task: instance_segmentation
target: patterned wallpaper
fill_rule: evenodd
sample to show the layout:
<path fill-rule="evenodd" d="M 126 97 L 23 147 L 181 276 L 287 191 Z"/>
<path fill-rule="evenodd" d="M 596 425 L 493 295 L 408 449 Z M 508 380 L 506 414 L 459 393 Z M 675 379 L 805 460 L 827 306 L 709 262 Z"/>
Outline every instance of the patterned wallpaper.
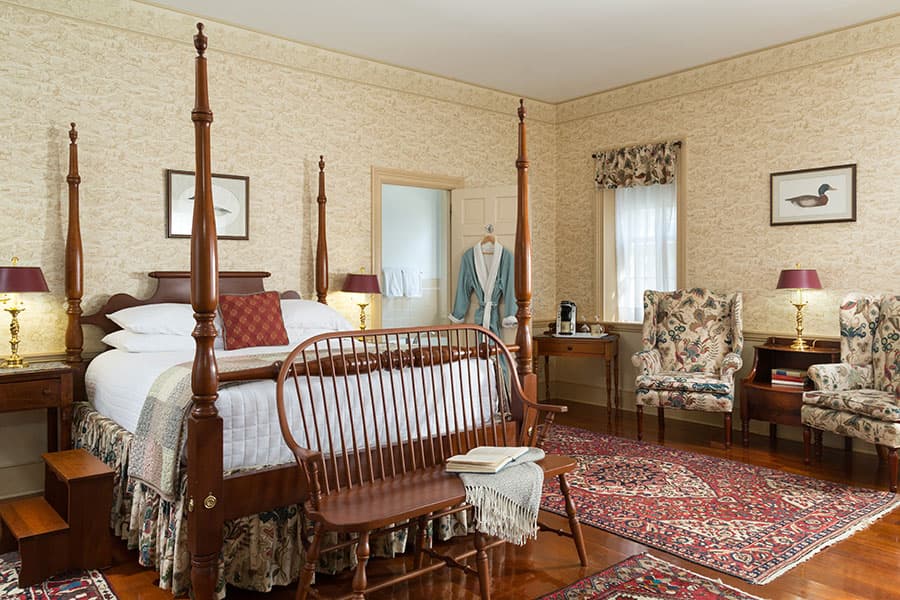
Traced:
<path fill-rule="evenodd" d="M 817 269 L 826 290 L 812 294 L 806 314 L 806 333 L 838 336 L 837 306 L 842 295 L 851 290 L 900 292 L 900 189 L 897 179 L 900 171 L 900 16 L 558 105 L 558 174 L 559 214 L 557 244 L 558 294 L 591 308 L 594 303 L 593 220 L 572 218 L 594 211 L 593 151 L 641 143 L 677 139 L 684 140 L 687 194 L 686 200 L 687 285 L 743 291 L 745 330 L 792 333 L 794 311 L 785 292 L 774 290 L 780 270 L 798 264 Z M 857 222 L 773 227 L 769 225 L 769 173 L 849 163 L 857 163 Z"/>
<path fill-rule="evenodd" d="M 164 170 L 193 168 L 193 35 L 196 18 L 129 1 L 24 0 L 0 3 L 0 52 L 3 56 L 3 84 L 0 88 L 0 120 L 8 126 L 0 152 L 0 193 L 6 234 L 0 242 L 0 260 L 18 254 L 24 264 L 42 266 L 52 294 L 28 298 L 28 309 L 22 316 L 23 354 L 54 352 L 63 349 L 63 258 L 66 218 L 67 131 L 70 120 L 78 123 L 85 267 L 85 309 L 90 312 L 115 291 L 144 295 L 152 290 L 147 271 L 188 268 L 189 241 L 165 239 Z M 517 97 L 314 48 L 220 24 L 208 22 L 213 172 L 250 176 L 250 241 L 219 241 L 221 269 L 271 270 L 270 289 L 299 289 L 307 298 L 313 294 L 312 270 L 315 241 L 316 162 L 320 153 L 326 156 L 328 181 L 328 231 L 332 291 L 340 288 L 343 274 L 371 264 L 371 166 L 377 166 L 463 177 L 469 187 L 515 184 Z M 550 312 L 555 301 L 556 147 L 555 106 L 532 101 L 528 103 L 536 312 Z M 356 308 L 338 292 L 329 299 L 353 321 Z"/>

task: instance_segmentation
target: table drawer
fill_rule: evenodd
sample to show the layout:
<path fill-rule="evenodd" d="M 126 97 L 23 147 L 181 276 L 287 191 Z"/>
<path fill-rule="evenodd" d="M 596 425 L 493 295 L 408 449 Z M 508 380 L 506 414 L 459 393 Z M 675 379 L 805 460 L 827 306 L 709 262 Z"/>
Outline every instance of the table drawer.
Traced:
<path fill-rule="evenodd" d="M 545 340 L 543 339 L 538 342 L 538 351 L 540 354 L 567 355 L 565 354 L 592 356 L 601 355 L 605 353 L 605 343 L 600 340 L 593 340 L 579 339 L 575 338 L 570 340 L 566 339 L 553 339 Z"/>
<path fill-rule="evenodd" d="M 43 379 L 41 380 L 25 381 L 4 383 L 0 384 L 0 409 L 6 411 L 25 410 L 44 407 L 53 407 L 59 404 L 59 379 Z"/>

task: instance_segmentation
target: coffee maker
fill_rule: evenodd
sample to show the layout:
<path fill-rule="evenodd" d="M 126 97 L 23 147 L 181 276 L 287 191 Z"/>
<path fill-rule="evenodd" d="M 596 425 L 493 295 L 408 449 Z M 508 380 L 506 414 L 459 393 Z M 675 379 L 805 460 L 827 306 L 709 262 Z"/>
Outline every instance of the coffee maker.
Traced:
<path fill-rule="evenodd" d="M 559 335 L 571 335 L 575 333 L 577 329 L 576 320 L 576 305 L 573 301 L 563 300 L 559 305 L 556 324 L 556 333 Z"/>

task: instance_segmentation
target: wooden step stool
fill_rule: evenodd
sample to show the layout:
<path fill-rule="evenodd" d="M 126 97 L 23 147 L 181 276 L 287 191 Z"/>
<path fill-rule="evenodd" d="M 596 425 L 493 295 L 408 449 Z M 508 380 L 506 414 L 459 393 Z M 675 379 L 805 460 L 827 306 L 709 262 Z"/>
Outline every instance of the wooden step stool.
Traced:
<path fill-rule="evenodd" d="M 101 461 L 85 451 L 78 449 L 44 454 L 45 470 L 45 496 L 22 499 L 0 506 L 0 551 L 13 550 L 17 541 L 21 559 L 19 586 L 23 588 L 39 583 L 60 572 L 72 569 L 95 569 L 111 565 L 109 522 L 112 498 L 113 471 Z"/>

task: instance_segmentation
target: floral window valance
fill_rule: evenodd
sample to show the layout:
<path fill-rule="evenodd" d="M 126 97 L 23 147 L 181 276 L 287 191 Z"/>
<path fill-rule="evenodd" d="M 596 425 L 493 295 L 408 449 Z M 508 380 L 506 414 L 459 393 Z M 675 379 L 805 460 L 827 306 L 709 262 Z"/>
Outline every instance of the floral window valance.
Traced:
<path fill-rule="evenodd" d="M 599 152 L 592 155 L 596 162 L 595 180 L 598 187 L 608 189 L 670 183 L 675 180 L 677 151 L 681 145 L 680 141 L 642 145 Z"/>

